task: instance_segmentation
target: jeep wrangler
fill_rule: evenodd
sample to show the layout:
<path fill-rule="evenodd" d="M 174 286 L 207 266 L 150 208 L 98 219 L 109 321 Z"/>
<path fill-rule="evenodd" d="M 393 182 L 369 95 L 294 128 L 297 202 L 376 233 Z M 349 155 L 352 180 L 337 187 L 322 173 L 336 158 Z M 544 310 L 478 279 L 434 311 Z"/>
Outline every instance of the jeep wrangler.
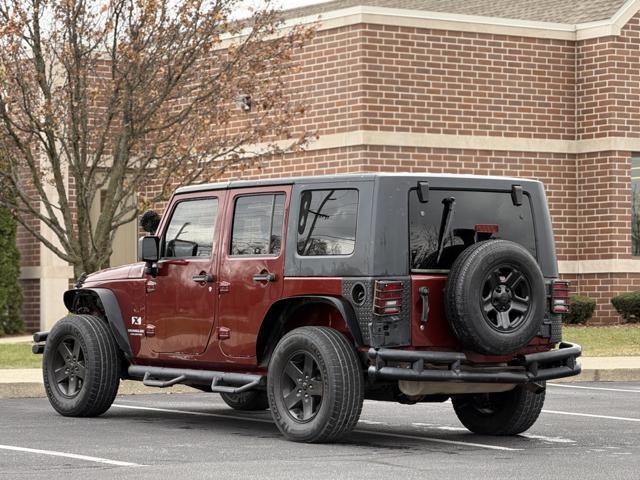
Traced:
<path fill-rule="evenodd" d="M 539 416 L 545 396 L 545 381 L 580 374 L 580 345 L 561 342 L 561 316 L 568 311 L 569 283 L 559 280 L 550 216 L 541 182 L 515 178 L 421 174 L 354 174 L 348 175 L 205 184 L 179 188 L 172 197 L 163 217 L 148 211 L 140 222 L 149 235 L 140 238 L 139 255 L 141 262 L 84 275 L 63 297 L 69 313 L 49 331 L 34 334 L 33 353 L 43 353 L 44 386 L 53 409 L 66 416 L 97 416 L 111 408 L 121 379 L 140 379 L 144 385 L 162 388 L 180 384 L 219 394 L 231 408 L 242 410 L 270 410 L 277 427 L 290 441 L 331 442 L 355 428 L 365 398 L 409 404 L 450 400 L 459 419 L 470 431 L 490 435 L 514 435 L 529 429 Z"/>

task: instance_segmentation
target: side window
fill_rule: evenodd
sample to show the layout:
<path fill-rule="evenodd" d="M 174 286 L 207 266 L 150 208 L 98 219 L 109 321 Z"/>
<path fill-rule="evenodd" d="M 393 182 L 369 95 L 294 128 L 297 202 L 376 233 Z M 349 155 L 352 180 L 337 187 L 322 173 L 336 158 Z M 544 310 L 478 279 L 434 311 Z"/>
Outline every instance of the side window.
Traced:
<path fill-rule="evenodd" d="M 262 194 L 256 195 L 243 196 L 236 199 L 234 211 L 232 237 L 230 254 L 239 256 L 244 255 L 248 256 L 265 255 L 279 255 L 281 249 L 282 231 L 284 215 L 285 194 Z"/>
<path fill-rule="evenodd" d="M 218 208 L 218 198 L 208 198 L 206 199 L 188 200 L 178 203 L 175 208 L 163 240 L 164 250 L 163 258 L 179 258 L 210 257 L 212 252 L 214 229 Z"/>
<path fill-rule="evenodd" d="M 298 229 L 297 250 L 299 255 L 308 256 L 341 255 L 349 255 L 354 252 L 355 244 L 358 203 L 358 191 L 354 189 L 330 190 L 322 190 L 304 191 L 301 195 L 300 215 L 298 221 Z"/>

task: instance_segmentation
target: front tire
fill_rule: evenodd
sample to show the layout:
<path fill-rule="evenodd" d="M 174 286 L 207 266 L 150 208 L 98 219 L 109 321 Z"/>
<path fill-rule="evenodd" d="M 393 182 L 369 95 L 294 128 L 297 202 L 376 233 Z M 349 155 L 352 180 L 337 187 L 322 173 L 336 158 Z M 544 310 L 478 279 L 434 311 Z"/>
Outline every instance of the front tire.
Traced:
<path fill-rule="evenodd" d="M 268 409 L 269 405 L 266 392 L 262 391 L 249 391 L 236 394 L 220 393 L 223 400 L 227 405 L 235 410 L 244 411 L 259 411 Z"/>
<path fill-rule="evenodd" d="M 322 327 L 302 327 L 290 332 L 281 339 L 276 348 L 269 366 L 267 390 L 272 415 L 278 428 L 287 439 L 298 442 L 317 443 L 334 441 L 352 430 L 358 422 L 364 400 L 364 385 L 362 369 L 353 347 L 342 334 L 330 328 Z"/>
<path fill-rule="evenodd" d="M 80 417 L 91 417 L 100 415 L 108 410 L 116 397 L 119 385 L 120 365 L 120 356 L 113 337 L 105 321 L 97 317 L 89 315 L 69 315 L 56 324 L 49 335 L 45 346 L 43 362 L 43 379 L 47 396 L 54 409 L 63 416 Z"/>
<path fill-rule="evenodd" d="M 472 432 L 484 435 L 507 436 L 519 434 L 529 429 L 536 421 L 543 407 L 546 388 L 538 392 L 534 392 L 523 385 L 518 385 L 512 390 L 505 392 L 497 393 L 460 395 L 452 397 L 454 411 L 463 425 Z"/>

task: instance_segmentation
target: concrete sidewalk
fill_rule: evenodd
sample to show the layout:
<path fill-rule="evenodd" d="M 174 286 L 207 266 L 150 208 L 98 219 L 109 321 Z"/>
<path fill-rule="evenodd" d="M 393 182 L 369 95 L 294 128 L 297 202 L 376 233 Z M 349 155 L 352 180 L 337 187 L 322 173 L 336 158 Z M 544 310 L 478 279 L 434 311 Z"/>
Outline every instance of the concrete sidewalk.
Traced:
<path fill-rule="evenodd" d="M 45 397 L 45 393 L 42 376 L 42 369 L 0 369 L 0 399 L 7 398 L 22 398 Z M 119 394 L 135 395 L 136 394 L 152 394 L 165 393 L 169 394 L 178 393 L 195 393 L 199 391 L 187 386 L 179 385 L 164 389 L 145 387 L 141 382 L 126 380 L 121 382 L 119 390 Z"/>
<path fill-rule="evenodd" d="M 33 341 L 33 336 L 31 335 L 22 335 L 20 336 L 14 336 L 4 337 L 0 338 L 0 344 L 6 344 L 27 343 L 32 343 Z"/>
<path fill-rule="evenodd" d="M 640 381 L 640 355 L 631 357 L 584 357 L 580 359 L 583 369 L 581 375 L 562 379 L 555 381 L 563 383 L 597 381 Z M 41 369 L 0 369 L 0 398 L 40 397 L 45 395 Z M 165 389 L 150 388 L 143 386 L 141 382 L 133 381 L 122 381 L 119 393 L 126 394 L 166 393 L 170 394 L 174 393 L 197 392 L 192 388 L 180 385 Z"/>

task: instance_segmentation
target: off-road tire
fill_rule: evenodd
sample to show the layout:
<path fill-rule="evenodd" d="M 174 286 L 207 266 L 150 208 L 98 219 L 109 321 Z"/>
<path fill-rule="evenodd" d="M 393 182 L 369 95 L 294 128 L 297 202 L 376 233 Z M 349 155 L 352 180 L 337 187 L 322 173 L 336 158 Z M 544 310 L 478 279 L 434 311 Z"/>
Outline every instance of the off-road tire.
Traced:
<path fill-rule="evenodd" d="M 445 311 L 448 324 L 464 348 L 487 355 L 507 355 L 523 348 L 538 334 L 545 314 L 546 295 L 544 277 L 534 257 L 522 246 L 513 242 L 504 240 L 488 240 L 470 246 L 458 257 L 450 269 L 445 294 Z M 511 328 L 501 329 L 492 325 L 483 311 L 483 296 L 487 278 L 500 267 L 511 268 L 522 275 L 528 292 L 528 308 L 520 321 Z M 517 303 L 509 300 L 504 308 L 509 308 Z M 507 296 L 514 294 L 508 290 Z M 510 310 L 506 315 L 512 315 Z"/>
<path fill-rule="evenodd" d="M 267 389 L 271 412 L 277 426 L 285 437 L 292 441 L 312 443 L 317 443 L 334 441 L 352 430 L 357 423 L 362 409 L 364 394 L 364 382 L 361 364 L 351 343 L 340 333 L 334 329 L 323 327 L 303 327 L 294 330 L 285 335 L 277 345 L 269 365 Z M 303 359 L 305 363 L 307 358 L 312 358 L 312 374 L 297 385 L 288 372 L 291 372 L 291 364 Z M 285 397 L 296 400 L 287 396 L 287 390 L 290 395 L 297 395 L 298 390 L 302 392 L 298 405 L 291 408 L 287 407 Z M 311 394 L 310 417 L 305 420 L 304 393 Z M 300 372 L 304 375 L 308 370 L 305 364 L 294 373 L 294 377 Z M 312 396 L 322 388 L 321 400 Z M 299 419 L 292 413 L 296 408 L 301 410 Z M 310 389 L 315 383 L 316 391 Z M 309 386 L 303 386 L 307 380 Z"/>
<path fill-rule="evenodd" d="M 98 317 L 87 315 L 75 315 L 71 314 L 56 323 L 47 338 L 43 360 L 43 379 L 47 396 L 54 409 L 63 416 L 80 417 L 91 417 L 101 415 L 109 409 L 116 397 L 119 385 L 120 367 L 120 355 L 112 334 L 106 322 Z M 80 383 L 76 374 L 77 393 L 70 395 L 64 393 L 64 380 L 62 386 L 56 379 L 56 367 L 61 375 L 60 365 L 67 365 L 59 351 L 70 352 L 69 345 L 76 345 L 72 342 L 78 342 L 79 348 L 75 363 L 70 368 L 84 368 L 84 378 Z M 67 393 L 70 391 L 67 376 Z"/>
<path fill-rule="evenodd" d="M 257 391 L 247 391 L 236 394 L 220 393 L 223 400 L 227 405 L 235 410 L 246 411 L 259 411 L 268 409 L 269 405 L 266 392 L 262 391 Z"/>
<path fill-rule="evenodd" d="M 520 384 L 512 390 L 499 393 L 459 395 L 452 397 L 452 403 L 456 414 L 461 423 L 470 431 L 479 434 L 501 436 L 517 435 L 529 429 L 536 421 L 543 407 L 546 389 L 536 392 Z"/>

